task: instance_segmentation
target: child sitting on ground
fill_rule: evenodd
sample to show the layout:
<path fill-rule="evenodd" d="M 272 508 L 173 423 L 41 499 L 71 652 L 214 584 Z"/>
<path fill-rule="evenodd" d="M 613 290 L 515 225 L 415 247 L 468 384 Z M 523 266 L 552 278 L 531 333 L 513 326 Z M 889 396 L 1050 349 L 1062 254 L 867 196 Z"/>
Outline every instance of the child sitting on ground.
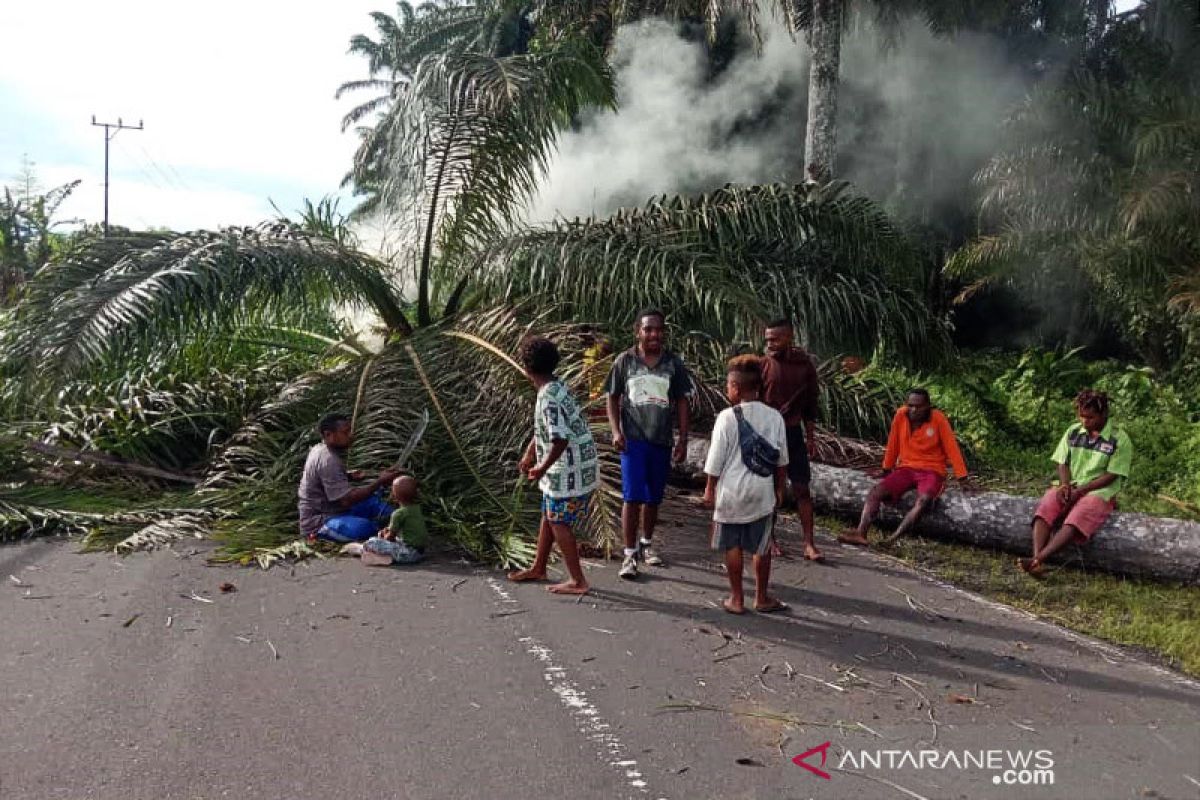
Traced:
<path fill-rule="evenodd" d="M 420 505 L 416 501 L 418 485 L 414 477 L 403 475 L 393 480 L 390 498 L 396 509 L 391 516 L 388 527 L 380 530 L 377 536 L 371 538 L 361 545 L 361 558 L 364 564 L 371 565 L 412 564 L 422 560 L 428 541 L 428 535 Z"/>
<path fill-rule="evenodd" d="M 754 609 L 762 613 L 782 611 L 788 607 L 768 594 L 775 509 L 783 502 L 788 456 L 785 422 L 780 412 L 760 402 L 762 366 L 760 357 L 745 355 L 732 358 L 728 364 L 726 391 L 732 407 L 721 412 L 716 419 L 704 470 L 708 477 L 703 500 L 705 507 L 714 509 L 713 547 L 724 551 L 731 596 L 723 602 L 725 610 L 733 614 L 744 614 L 743 575 L 743 551 L 752 553 L 756 584 Z"/>

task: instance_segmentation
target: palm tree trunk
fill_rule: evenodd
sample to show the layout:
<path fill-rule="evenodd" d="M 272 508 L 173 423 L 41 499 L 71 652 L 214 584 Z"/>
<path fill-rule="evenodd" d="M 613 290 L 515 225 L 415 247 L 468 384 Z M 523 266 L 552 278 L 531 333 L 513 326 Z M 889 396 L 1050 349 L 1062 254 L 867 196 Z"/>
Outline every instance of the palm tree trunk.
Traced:
<path fill-rule="evenodd" d="M 808 177 L 823 182 L 832 178 L 836 145 L 836 130 L 840 56 L 840 46 L 843 12 L 843 0 L 813 0 L 810 39 L 812 54 L 809 81 L 808 114 L 805 147 Z"/>
<path fill-rule="evenodd" d="M 1086 546 L 1070 546 L 1055 562 L 1076 564 L 1087 570 L 1146 577 L 1200 586 L 1200 523 L 1119 511 L 1110 517 L 1100 534 Z M 919 520 L 913 531 L 931 538 L 972 545 L 989 550 L 1002 550 L 1028 556 L 1031 544 L 1030 524 L 1037 499 L 990 492 L 967 494 L 951 488 Z M 811 489 L 817 510 L 851 523 L 859 521 L 865 498 L 878 481 L 863 472 L 813 463 Z M 674 469 L 673 478 L 682 485 L 697 486 L 702 479 L 708 441 L 702 437 L 691 436 L 686 459 Z M 881 527 L 894 528 L 911 507 L 911 497 L 896 507 L 885 507 L 880 518 Z"/>
<path fill-rule="evenodd" d="M 1095 51 L 1100 44 L 1106 31 L 1110 12 L 1111 0 L 1091 0 L 1087 23 L 1088 23 L 1086 42 L 1086 46 L 1089 53 Z"/>

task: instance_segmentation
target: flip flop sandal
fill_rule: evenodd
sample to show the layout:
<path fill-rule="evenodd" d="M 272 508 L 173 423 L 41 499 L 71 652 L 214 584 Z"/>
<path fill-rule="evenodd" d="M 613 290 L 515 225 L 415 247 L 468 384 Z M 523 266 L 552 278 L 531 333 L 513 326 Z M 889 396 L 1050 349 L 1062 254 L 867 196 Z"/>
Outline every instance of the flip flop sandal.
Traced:
<path fill-rule="evenodd" d="M 782 612 L 791 608 L 785 603 L 777 601 L 775 604 L 763 607 L 754 607 L 754 610 L 758 613 L 766 614 Z"/>

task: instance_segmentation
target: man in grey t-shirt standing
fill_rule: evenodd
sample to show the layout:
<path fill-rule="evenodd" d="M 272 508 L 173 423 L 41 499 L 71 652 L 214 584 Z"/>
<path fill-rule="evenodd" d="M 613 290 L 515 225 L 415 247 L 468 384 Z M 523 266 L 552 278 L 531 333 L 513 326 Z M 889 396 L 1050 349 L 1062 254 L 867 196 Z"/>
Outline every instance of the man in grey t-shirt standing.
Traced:
<path fill-rule="evenodd" d="M 320 420 L 317 427 L 323 442 L 312 447 L 307 457 L 298 491 L 299 522 L 302 535 L 342 542 L 366 540 L 377 532 L 381 523 L 385 523 L 394 509 L 376 494 L 379 488 L 390 484 L 400 473 L 386 469 L 370 484 L 353 488 L 350 482 L 364 479 L 361 471 L 347 472 L 344 465 L 345 453 L 353 439 L 349 418 L 340 414 L 330 414 Z"/>
<path fill-rule="evenodd" d="M 616 357 L 604 388 L 607 398 L 607 414 L 612 430 L 613 446 L 621 455 L 623 493 L 622 526 L 625 548 L 620 577 L 633 580 L 639 575 L 636 560 L 640 547 L 647 566 L 663 566 L 661 555 L 650 547 L 672 460 L 673 429 L 678 421 L 679 435 L 673 455 L 676 462 L 685 458 L 689 424 L 688 396 L 691 392 L 691 382 L 682 360 L 665 348 L 665 317 L 662 311 L 652 309 L 639 312 L 635 327 L 636 346 Z M 642 534 L 638 541 L 639 522 Z"/>

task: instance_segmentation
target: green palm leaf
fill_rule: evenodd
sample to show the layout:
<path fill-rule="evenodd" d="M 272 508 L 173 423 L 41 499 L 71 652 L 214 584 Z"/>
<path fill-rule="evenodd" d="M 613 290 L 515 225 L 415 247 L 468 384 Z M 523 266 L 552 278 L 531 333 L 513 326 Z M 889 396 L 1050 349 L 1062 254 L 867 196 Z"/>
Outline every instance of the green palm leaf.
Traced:
<path fill-rule="evenodd" d="M 488 247 L 476 261 L 461 266 L 446 265 L 447 271 L 468 270 L 477 281 L 479 299 L 507 302 L 538 295 L 561 317 L 608 320 L 619 324 L 640 307 L 658 304 L 667 310 L 675 326 L 723 341 L 756 341 L 764 318 L 781 314 L 793 316 L 802 338 L 818 351 L 872 351 L 884 338 L 894 341 L 901 352 L 934 355 L 946 347 L 946 329 L 930 317 L 917 292 L 922 280 L 917 262 L 905 238 L 870 201 L 849 194 L 845 186 L 781 186 L 731 187 L 694 198 L 659 198 L 641 209 L 623 211 L 610 218 L 562 221 L 546 229 L 530 229 L 511 235 Z"/>

